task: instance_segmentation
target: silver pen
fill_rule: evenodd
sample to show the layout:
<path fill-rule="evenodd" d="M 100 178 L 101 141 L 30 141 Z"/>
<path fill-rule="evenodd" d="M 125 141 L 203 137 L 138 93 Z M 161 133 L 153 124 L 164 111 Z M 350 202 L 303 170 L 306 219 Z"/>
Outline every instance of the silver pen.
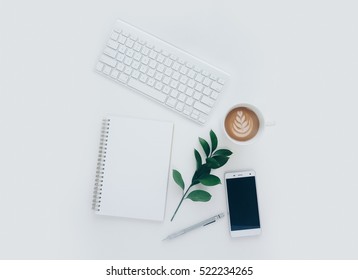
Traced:
<path fill-rule="evenodd" d="M 220 213 L 220 214 L 214 216 L 198 223 L 181 230 L 172 234 L 171 234 L 164 239 L 162 240 L 169 240 L 177 237 L 195 229 L 206 226 L 215 222 L 223 217 L 224 217 L 224 213 Z"/>

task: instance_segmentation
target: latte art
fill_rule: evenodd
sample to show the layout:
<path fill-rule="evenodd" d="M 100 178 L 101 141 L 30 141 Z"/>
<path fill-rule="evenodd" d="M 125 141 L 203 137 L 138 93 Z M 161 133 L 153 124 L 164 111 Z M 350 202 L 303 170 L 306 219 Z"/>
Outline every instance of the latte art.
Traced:
<path fill-rule="evenodd" d="M 244 142 L 250 140 L 255 137 L 259 130 L 260 124 L 259 119 L 255 112 L 250 109 L 246 107 L 238 107 L 233 109 L 227 114 L 224 125 L 225 125 L 225 129 L 230 138 L 237 141 Z"/>
<path fill-rule="evenodd" d="M 237 111 L 237 114 L 233 124 L 232 123 L 233 132 L 236 136 L 242 138 L 247 136 L 252 132 L 253 126 L 253 122 L 251 117 L 246 115 L 242 110 L 238 110 L 240 111 Z"/>

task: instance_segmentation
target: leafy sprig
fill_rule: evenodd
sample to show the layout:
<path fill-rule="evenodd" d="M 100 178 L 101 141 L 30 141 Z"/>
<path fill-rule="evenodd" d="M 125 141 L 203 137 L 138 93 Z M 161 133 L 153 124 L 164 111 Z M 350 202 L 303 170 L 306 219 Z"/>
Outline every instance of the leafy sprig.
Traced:
<path fill-rule="evenodd" d="M 192 187 L 196 185 L 201 184 L 207 187 L 211 187 L 216 185 L 221 184 L 220 178 L 215 175 L 211 174 L 212 169 L 217 169 L 223 166 L 227 163 L 232 152 L 227 149 L 217 149 L 218 145 L 218 140 L 216 135 L 212 129 L 210 132 L 210 139 L 211 147 L 205 139 L 199 137 L 199 142 L 205 155 L 204 159 L 205 161 L 203 163 L 203 159 L 198 150 L 194 149 L 194 155 L 196 162 L 196 169 L 192 177 L 191 183 L 186 190 L 185 184 L 181 174 L 178 170 L 173 169 L 172 175 L 174 180 L 179 187 L 183 190 L 183 195 L 171 219 L 171 222 L 173 220 L 182 203 L 185 199 L 189 199 L 195 202 L 206 202 L 210 200 L 212 196 L 208 191 L 199 189 L 192 190 Z"/>

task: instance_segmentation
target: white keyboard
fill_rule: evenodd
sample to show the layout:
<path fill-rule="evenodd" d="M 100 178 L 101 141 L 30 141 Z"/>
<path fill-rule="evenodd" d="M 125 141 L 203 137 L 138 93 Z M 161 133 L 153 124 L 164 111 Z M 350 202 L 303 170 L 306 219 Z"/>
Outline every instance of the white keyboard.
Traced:
<path fill-rule="evenodd" d="M 143 94 L 190 119 L 198 123 L 203 124 L 206 122 L 218 98 L 221 94 L 229 78 L 228 74 L 201 60 L 145 32 L 122 21 L 118 20 L 113 29 L 96 66 L 97 71 L 109 78 Z"/>

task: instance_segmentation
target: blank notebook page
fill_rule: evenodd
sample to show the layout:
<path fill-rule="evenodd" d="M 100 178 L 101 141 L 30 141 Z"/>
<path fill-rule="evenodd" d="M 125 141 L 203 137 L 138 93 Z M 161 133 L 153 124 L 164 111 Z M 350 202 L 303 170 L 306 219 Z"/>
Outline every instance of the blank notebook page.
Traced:
<path fill-rule="evenodd" d="M 163 221 L 164 217 L 171 151 L 173 128 L 173 123 L 161 121 L 120 117 L 109 117 L 107 120 L 107 133 L 104 162 L 102 158 L 103 173 L 99 203 L 96 213 L 98 214 L 159 221 Z"/>

